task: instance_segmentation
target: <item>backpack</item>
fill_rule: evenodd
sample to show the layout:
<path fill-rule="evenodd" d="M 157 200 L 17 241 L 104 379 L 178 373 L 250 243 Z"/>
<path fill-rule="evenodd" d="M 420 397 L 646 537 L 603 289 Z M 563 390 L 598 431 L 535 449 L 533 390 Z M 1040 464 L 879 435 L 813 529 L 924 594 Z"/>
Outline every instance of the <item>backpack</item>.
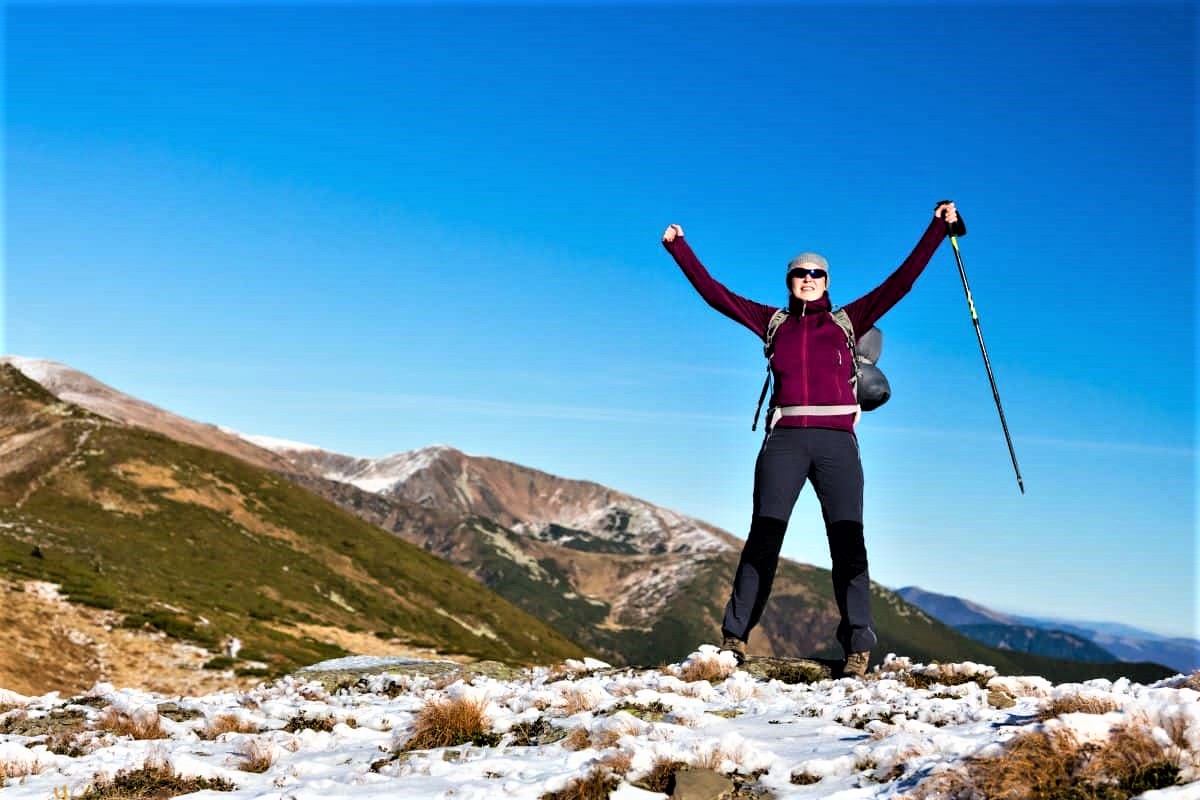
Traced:
<path fill-rule="evenodd" d="M 844 308 L 840 307 L 830 312 L 834 321 L 844 332 L 855 370 L 849 382 L 854 386 L 856 398 L 863 411 L 872 411 L 885 404 L 892 394 L 886 377 L 876 365 L 882 349 L 882 331 L 875 327 L 870 328 L 860 337 L 855 336 L 852 323 Z M 767 372 L 752 425 L 752 431 L 756 429 L 757 423 L 771 378 L 770 361 L 773 354 L 774 337 L 778 329 L 787 318 L 789 312 L 782 308 L 775 311 L 768 323 L 763 349 L 767 362 Z"/>

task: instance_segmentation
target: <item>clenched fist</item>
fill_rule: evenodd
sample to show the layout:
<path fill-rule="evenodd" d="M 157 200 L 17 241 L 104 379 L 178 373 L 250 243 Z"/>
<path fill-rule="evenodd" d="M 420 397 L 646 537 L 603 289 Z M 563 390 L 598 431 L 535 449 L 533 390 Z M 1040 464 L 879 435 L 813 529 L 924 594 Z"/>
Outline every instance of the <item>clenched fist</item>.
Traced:
<path fill-rule="evenodd" d="M 958 220 L 958 213 L 953 201 L 947 201 L 938 205 L 935 211 L 935 217 L 943 219 L 948 224 L 955 224 Z"/>
<path fill-rule="evenodd" d="M 676 224 L 670 224 L 663 233 L 662 240 L 665 243 L 669 243 L 675 240 L 676 237 L 683 237 L 684 233 L 681 227 Z"/>

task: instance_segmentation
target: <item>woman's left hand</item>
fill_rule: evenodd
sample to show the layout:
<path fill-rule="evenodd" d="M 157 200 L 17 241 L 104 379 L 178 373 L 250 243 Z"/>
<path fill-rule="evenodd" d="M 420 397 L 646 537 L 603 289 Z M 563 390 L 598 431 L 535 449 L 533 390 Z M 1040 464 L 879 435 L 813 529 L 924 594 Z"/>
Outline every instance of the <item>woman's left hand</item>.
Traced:
<path fill-rule="evenodd" d="M 941 218 L 948 224 L 955 224 L 958 220 L 958 214 L 954 203 L 950 201 L 938 206 L 935 210 L 934 218 Z"/>

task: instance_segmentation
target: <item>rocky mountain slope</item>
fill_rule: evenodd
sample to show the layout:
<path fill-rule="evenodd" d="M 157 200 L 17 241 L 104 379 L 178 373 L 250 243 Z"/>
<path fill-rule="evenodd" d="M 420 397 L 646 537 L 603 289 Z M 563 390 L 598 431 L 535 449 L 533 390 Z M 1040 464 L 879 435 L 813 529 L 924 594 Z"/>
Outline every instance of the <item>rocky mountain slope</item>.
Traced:
<path fill-rule="evenodd" d="M 438 558 L 358 518 L 276 473 L 231 456 L 101 417 L 54 396 L 10 364 L 0 365 L 0 578 L 17 585 L 32 581 L 56 584 L 70 601 L 114 612 L 121 627 L 159 631 L 206 649 L 212 667 L 270 674 L 353 650 L 359 640 L 525 664 L 584 653 L 579 646 Z M 219 657 L 235 638 L 243 645 L 235 658 Z"/>
<path fill-rule="evenodd" d="M 247 437 L 246 445 L 282 462 L 267 482 L 273 489 L 284 486 L 334 502 L 376 531 L 386 530 L 451 564 L 588 651 L 617 663 L 650 664 L 670 662 L 715 637 L 742 541 L 713 526 L 592 482 L 565 479 L 523 466 L 437 446 L 377 459 L 356 458 L 293 442 Z M 1109 667 L 1058 662 L 987 647 L 960 634 L 883 587 L 875 586 L 875 610 L 880 636 L 879 657 L 891 651 L 926 660 L 977 660 L 1006 670 L 1032 672 L 1066 680 L 1134 672 L 1139 667 Z M 832 641 L 837 618 L 827 569 L 786 561 L 780 565 L 769 612 L 751 641 L 751 652 L 765 655 L 837 657 Z M 316 524 L 347 553 L 363 555 L 349 539 L 337 537 L 344 520 L 330 517 Z M 137 502 L 136 491 L 161 492 L 161 487 L 145 480 L 130 490 L 129 502 Z M 1146 680 L 1161 676 L 1161 668 L 1147 667 Z M 206 426 L 228 437 L 233 432 Z M 234 448 L 222 440 L 223 453 Z"/>

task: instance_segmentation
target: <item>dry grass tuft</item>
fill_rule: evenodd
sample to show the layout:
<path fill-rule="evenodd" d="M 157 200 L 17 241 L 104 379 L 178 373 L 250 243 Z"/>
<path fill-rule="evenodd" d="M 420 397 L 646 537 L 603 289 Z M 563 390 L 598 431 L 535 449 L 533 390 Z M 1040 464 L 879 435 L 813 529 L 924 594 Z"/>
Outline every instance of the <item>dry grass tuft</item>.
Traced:
<path fill-rule="evenodd" d="M 296 733 L 302 730 L 313 730 L 321 732 L 332 732 L 337 723 L 336 719 L 330 715 L 311 717 L 302 714 L 291 718 L 282 729 L 290 733 Z"/>
<path fill-rule="evenodd" d="M 22 778 L 31 775 L 39 774 L 44 771 L 47 765 L 35 759 L 31 761 L 0 761 L 0 786 L 7 778 Z"/>
<path fill-rule="evenodd" d="M 592 747 L 592 741 L 591 736 L 586 728 L 581 726 L 572 730 L 570 734 L 563 740 L 563 747 L 569 750 L 578 751 Z"/>
<path fill-rule="evenodd" d="M 1069 713 L 1103 714 L 1120 710 L 1120 705 L 1113 699 L 1106 697 L 1089 697 L 1079 694 L 1074 694 L 1053 699 L 1040 710 L 1038 718 L 1044 721 Z"/>
<path fill-rule="evenodd" d="M 723 680 L 731 674 L 733 670 L 714 659 L 703 659 L 683 665 L 680 675 L 681 679 L 687 682 L 708 681 L 712 683 Z"/>
<path fill-rule="evenodd" d="M 934 798 L 1005 800 L 1124 800 L 1151 790 L 1169 787 L 1178 783 L 1180 768 L 1153 739 L 1148 729 L 1141 725 L 1118 727 L 1104 744 L 1081 745 L 1072 733 L 1063 729 L 1037 730 L 1022 734 L 1011 740 L 999 756 L 969 759 L 963 771 L 938 775 L 919 786 L 916 795 L 919 800 Z"/>
<path fill-rule="evenodd" d="M 261 728 L 255 723 L 241 718 L 235 714 L 225 713 L 208 720 L 206 726 L 196 731 L 201 739 L 212 740 L 223 734 L 230 733 L 256 734 L 261 732 Z"/>
<path fill-rule="evenodd" d="M 125 712 L 109 707 L 102 712 L 96 726 L 119 736 L 129 736 L 137 740 L 149 740 L 170 738 L 162 726 L 160 717 L 156 711 L 147 713 L 131 715 Z"/>
<path fill-rule="evenodd" d="M 700 755 L 693 761 L 693 766 L 700 769 L 707 769 L 716 772 L 722 772 L 722 765 L 725 760 L 731 758 L 731 754 L 722 749 L 718 746 L 714 746 L 711 750 L 701 750 Z"/>
<path fill-rule="evenodd" d="M 927 689 L 933 685 L 952 686 L 973 682 L 982 688 L 986 688 L 986 684 L 996 673 L 987 671 L 971 673 L 962 671 L 954 664 L 940 664 L 935 662 L 923 667 L 905 669 L 896 674 L 895 678 L 909 687 L 920 689 Z"/>
<path fill-rule="evenodd" d="M 48 751 L 60 755 L 77 758 L 87 755 L 89 751 L 82 740 L 81 731 L 61 731 L 48 735 L 45 742 Z"/>
<path fill-rule="evenodd" d="M 598 704 L 598 699 L 591 693 L 578 688 L 571 688 L 564 692 L 565 704 L 565 714 L 569 716 L 581 712 L 594 710 Z"/>
<path fill-rule="evenodd" d="M 1122 788 L 1137 794 L 1176 784 L 1179 774 L 1178 753 L 1168 755 L 1154 738 L 1145 720 L 1137 720 L 1115 728 L 1107 744 L 1098 750 L 1085 768 L 1085 775 L 1094 782 L 1115 782 Z"/>
<path fill-rule="evenodd" d="M 206 790 L 233 791 L 238 787 L 224 779 L 210 779 L 198 777 L 184 777 L 177 774 L 169 763 L 160 758 L 148 759 L 140 769 L 119 772 L 111 778 L 98 778 L 76 800 L 159 800 Z"/>
<path fill-rule="evenodd" d="M 797 772 L 793 772 L 790 777 L 790 783 L 796 785 L 810 785 L 821 782 L 822 778 L 805 770 L 802 770 Z"/>
<path fill-rule="evenodd" d="M 627 774 L 632 767 L 632 754 L 626 751 L 620 751 L 607 756 L 599 763 L 604 767 L 613 775 L 623 776 Z"/>
<path fill-rule="evenodd" d="M 13 732 L 29 719 L 28 711 L 21 709 L 4 717 L 0 722 L 0 734 L 8 734 Z"/>
<path fill-rule="evenodd" d="M 422 710 L 417 718 L 413 736 L 400 748 L 403 753 L 413 750 L 455 746 L 467 743 L 482 745 L 496 745 L 501 736 L 490 732 L 490 722 L 485 715 L 483 704 L 467 698 L 456 698 L 430 701 Z"/>
<path fill-rule="evenodd" d="M 602 766 L 597 766 L 586 776 L 571 782 L 567 787 L 560 791 L 543 794 L 539 800 L 607 800 L 620 783 L 619 779 L 613 776 Z"/>
<path fill-rule="evenodd" d="M 591 735 L 592 746 L 599 750 L 603 750 L 615 746 L 622 736 L 629 731 L 619 729 L 607 728 L 603 730 L 595 733 Z"/>
<path fill-rule="evenodd" d="M 684 762 L 660 757 L 655 761 L 646 775 L 635 782 L 636 785 L 648 791 L 669 794 L 674 791 L 675 774 L 688 765 Z"/>
<path fill-rule="evenodd" d="M 239 749 L 240 760 L 238 764 L 238 769 L 246 772 L 261 773 L 265 772 L 274 764 L 274 752 L 270 742 L 259 739 L 248 739 Z"/>

